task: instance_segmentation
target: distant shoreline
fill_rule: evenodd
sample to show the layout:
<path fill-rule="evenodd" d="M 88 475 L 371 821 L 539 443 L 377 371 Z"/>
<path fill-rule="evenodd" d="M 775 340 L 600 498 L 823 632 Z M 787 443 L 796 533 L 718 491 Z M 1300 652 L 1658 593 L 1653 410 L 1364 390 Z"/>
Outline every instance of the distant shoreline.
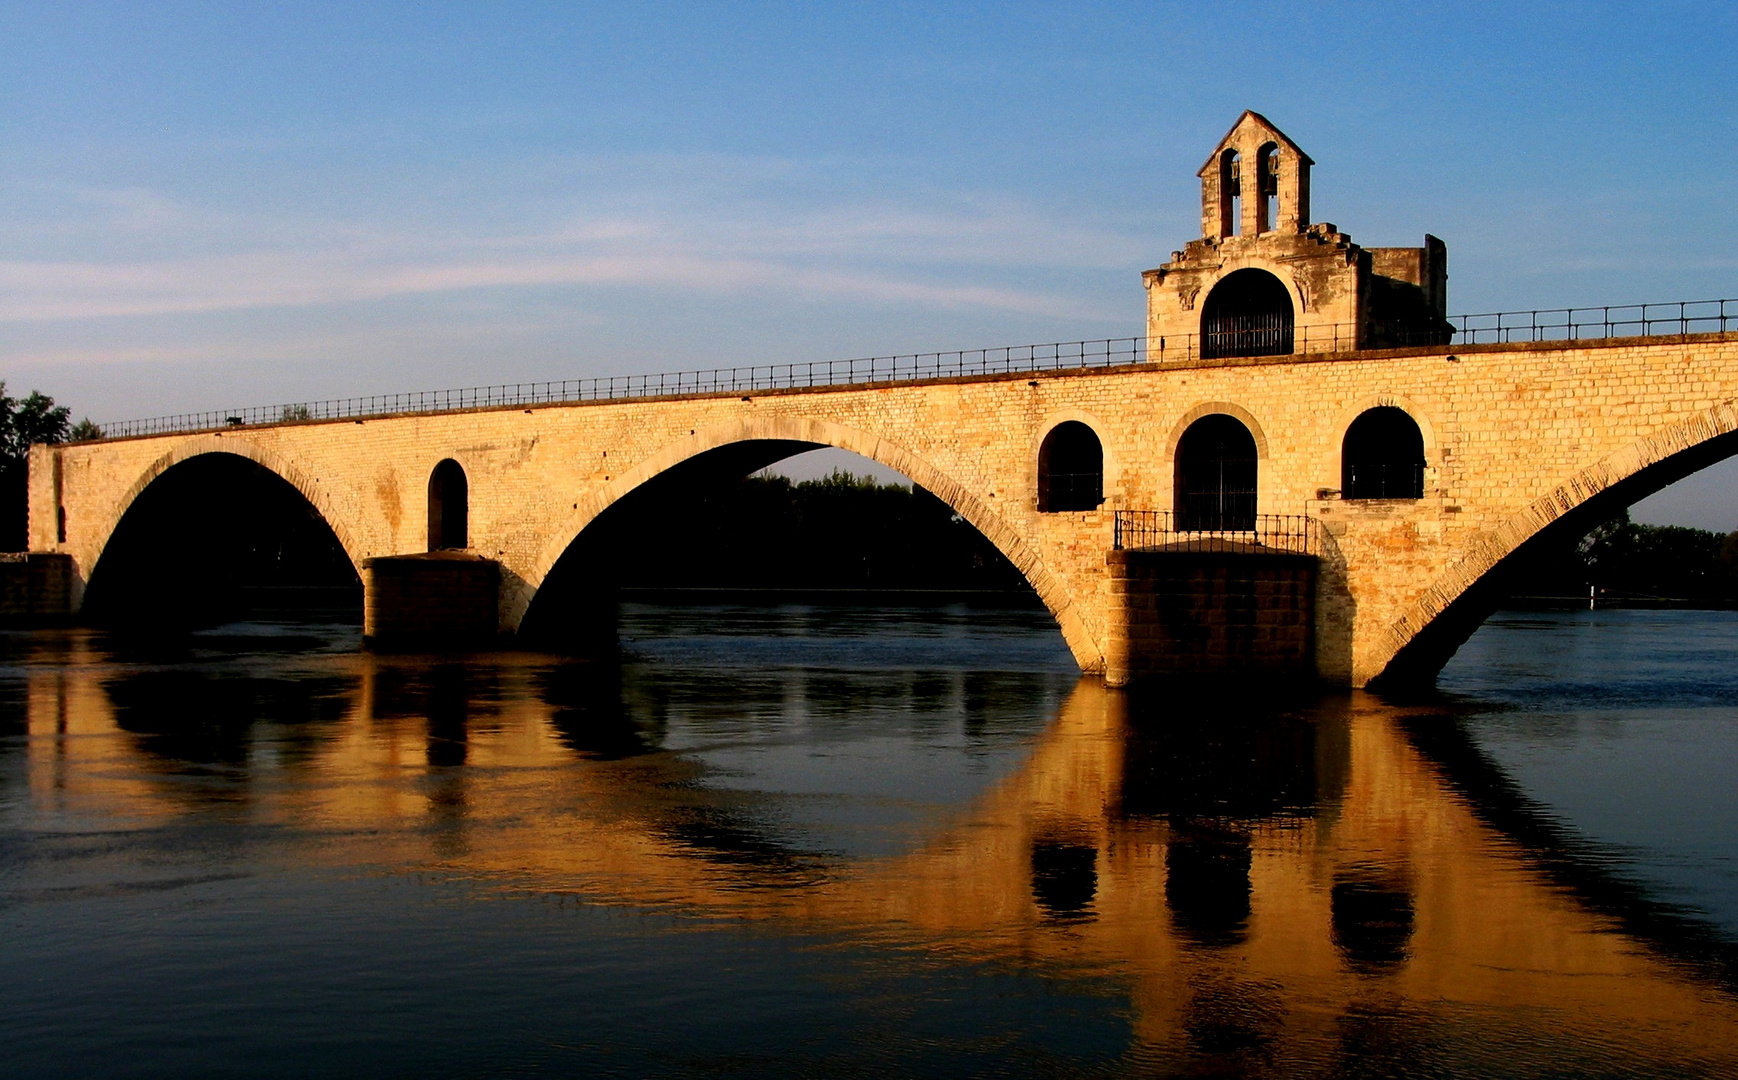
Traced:
<path fill-rule="evenodd" d="M 1592 606 L 1597 610 L 1624 609 L 1738 610 L 1738 600 L 1611 596 L 1600 595 Z M 1511 596 L 1502 603 L 1499 610 L 1553 610 L 1571 608 L 1588 609 L 1589 597 L 1584 596 Z"/>

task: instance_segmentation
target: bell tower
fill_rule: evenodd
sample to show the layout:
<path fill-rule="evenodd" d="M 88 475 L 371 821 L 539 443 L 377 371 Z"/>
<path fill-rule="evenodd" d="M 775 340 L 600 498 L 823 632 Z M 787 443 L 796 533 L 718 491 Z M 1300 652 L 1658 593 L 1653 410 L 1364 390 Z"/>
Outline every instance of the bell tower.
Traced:
<path fill-rule="evenodd" d="M 1264 116 L 1246 110 L 1200 168 L 1202 236 L 1172 255 L 1171 261 L 1143 275 L 1148 293 L 1148 356 L 1156 362 L 1186 362 L 1219 358 L 1430 345 L 1446 341 L 1446 246 L 1427 234 L 1423 248 L 1362 248 L 1331 224 L 1310 222 L 1311 158 Z"/>
<path fill-rule="evenodd" d="M 1203 237 L 1214 240 L 1273 232 L 1302 233 L 1309 220 L 1309 171 L 1314 161 L 1260 114 L 1246 111 L 1215 149 L 1201 169 Z"/>

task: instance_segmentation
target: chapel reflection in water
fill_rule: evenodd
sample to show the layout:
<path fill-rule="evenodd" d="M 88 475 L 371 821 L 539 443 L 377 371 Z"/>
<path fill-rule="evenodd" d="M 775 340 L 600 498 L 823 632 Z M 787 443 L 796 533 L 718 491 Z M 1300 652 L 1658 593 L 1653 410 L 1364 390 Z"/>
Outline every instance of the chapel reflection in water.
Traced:
<path fill-rule="evenodd" d="M 940 954 L 1107 976 L 1126 989 L 1143 1053 L 1234 1063 L 1239 1068 L 1340 1054 L 1367 1064 L 1424 1053 L 1481 1054 L 1481 1039 L 1573 1037 L 1656 1066 L 1713 1071 L 1738 1067 L 1738 1000 L 1728 979 L 1688 970 L 1668 945 L 1616 931 L 1598 903 L 1576 895 L 1455 781 L 1456 754 L 1424 751 L 1408 731 L 1453 725 L 1452 715 L 1396 710 L 1365 694 L 1230 711 L 1185 699 L 1131 697 L 1082 679 L 1018 768 L 932 822 L 898 854 L 832 856 L 784 830 L 765 796 L 717 784 L 694 755 L 665 750 L 669 731 L 687 714 L 795 710 L 829 723 L 849 721 L 848 679 L 798 674 L 673 678 L 529 655 L 432 662 L 360 655 L 320 662 L 299 673 L 43 664 L 32 667 L 26 700 L 31 797 L 96 813 L 169 818 L 213 805 L 247 803 L 253 821 L 318 833 L 305 858 L 461 875 L 468 880 L 720 915 L 936 950 Z M 877 707 L 929 710 L 953 701 L 967 741 L 1030 688 L 1027 676 L 880 673 L 867 684 Z"/>

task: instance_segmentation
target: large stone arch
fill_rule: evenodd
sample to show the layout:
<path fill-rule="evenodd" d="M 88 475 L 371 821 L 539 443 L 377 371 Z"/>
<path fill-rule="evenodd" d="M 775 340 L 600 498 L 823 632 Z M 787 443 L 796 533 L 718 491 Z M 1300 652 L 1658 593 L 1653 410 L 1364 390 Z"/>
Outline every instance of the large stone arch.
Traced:
<path fill-rule="evenodd" d="M 1084 671 L 1102 671 L 1103 653 L 1061 577 L 1045 566 L 1037 551 L 981 496 L 907 448 L 869 432 L 821 419 L 776 415 L 740 418 L 696 429 L 688 438 L 679 439 L 579 500 L 504 600 L 502 629 L 517 631 L 540 587 L 565 552 L 604 511 L 636 489 L 674 467 L 708 452 L 739 443 L 777 441 L 835 447 L 851 451 L 902 473 L 939 498 L 987 538 L 1021 572 L 1056 619 L 1065 640 Z"/>
<path fill-rule="evenodd" d="M 1515 566 L 1528 547 L 1588 530 L 1612 514 L 1703 468 L 1738 453 L 1738 402 L 1726 402 L 1668 427 L 1575 473 L 1496 526 L 1476 537 L 1464 553 L 1433 581 L 1383 632 L 1377 646 L 1380 669 L 1372 683 L 1414 686 L 1432 681 L 1440 668 L 1506 596 L 1504 570 Z"/>
<path fill-rule="evenodd" d="M 252 439 L 227 433 L 212 433 L 191 438 L 175 445 L 145 468 L 116 503 L 99 532 L 101 539 L 89 556 L 83 576 L 88 580 L 100 561 L 115 531 L 133 505 L 149 486 L 173 467 L 194 458 L 211 454 L 227 454 L 245 458 L 268 470 L 294 487 L 313 507 L 333 533 L 360 578 L 363 551 L 324 487 L 306 470 L 289 457 Z"/>

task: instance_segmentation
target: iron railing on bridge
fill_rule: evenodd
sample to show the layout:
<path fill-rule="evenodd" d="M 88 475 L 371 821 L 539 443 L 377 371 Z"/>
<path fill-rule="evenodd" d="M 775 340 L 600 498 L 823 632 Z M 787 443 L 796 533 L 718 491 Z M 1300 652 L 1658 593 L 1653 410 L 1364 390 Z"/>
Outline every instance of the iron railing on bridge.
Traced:
<path fill-rule="evenodd" d="M 812 362 L 716 368 L 702 370 L 547 381 L 374 395 L 116 421 L 100 424 L 101 438 L 120 438 L 257 425 L 622 399 L 868 385 L 939 378 L 1056 371 L 1147 363 L 1185 364 L 1203 360 L 1203 343 L 1198 334 L 1162 337 L 1150 352 L 1145 337 L 1130 337 Z M 1291 332 L 1287 354 L 1339 352 L 1365 347 L 1446 346 L 1689 334 L 1738 331 L 1738 299 L 1729 299 L 1458 315 L 1436 330 L 1412 331 L 1348 324 L 1296 326 Z M 1208 342 L 1207 353 L 1222 353 L 1225 341 Z"/>
<path fill-rule="evenodd" d="M 1113 547 L 1118 550 L 1150 550 L 1208 552 L 1317 554 L 1318 550 L 1318 522 L 1305 515 L 1254 514 L 1242 521 L 1223 523 L 1231 527 L 1210 529 L 1180 528 L 1177 516 L 1171 511 L 1117 510 L 1115 514 Z"/>
<path fill-rule="evenodd" d="M 102 424 L 103 437 L 112 438 L 311 420 L 353 419 L 389 415 L 685 395 L 736 394 L 816 387 L 832 387 L 943 378 L 1116 366 L 1144 362 L 1146 349 L 1143 337 L 1096 340 L 827 361 L 707 369 L 695 371 L 573 379 L 355 397 L 303 403 L 200 412 Z"/>

